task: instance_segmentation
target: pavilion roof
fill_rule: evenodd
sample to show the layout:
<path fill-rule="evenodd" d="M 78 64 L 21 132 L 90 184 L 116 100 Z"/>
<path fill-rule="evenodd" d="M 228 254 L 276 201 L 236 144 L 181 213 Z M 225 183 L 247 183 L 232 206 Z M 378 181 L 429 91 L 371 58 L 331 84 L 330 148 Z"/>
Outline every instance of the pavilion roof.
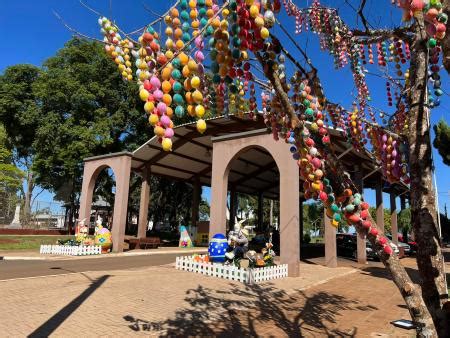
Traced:
<path fill-rule="evenodd" d="M 250 120 L 246 114 L 243 118 L 233 115 L 212 118 L 207 121 L 208 128 L 203 135 L 198 132 L 195 123 L 188 123 L 175 127 L 175 133 L 171 152 L 164 152 L 155 135 L 133 152 L 127 154 L 132 157 L 132 170 L 139 173 L 147 167 L 153 175 L 194 183 L 197 179 L 202 185 L 211 186 L 212 143 L 215 138 L 222 137 L 243 137 L 256 133 L 264 133 L 267 129 L 260 116 L 256 121 Z M 229 185 L 233 185 L 238 192 L 252 194 L 263 192 L 266 198 L 278 198 L 279 192 L 279 176 L 278 169 L 272 156 L 262 148 L 251 148 L 232 163 L 229 178 Z M 350 174 L 354 172 L 355 164 L 360 165 L 364 179 L 364 187 L 373 188 L 381 177 L 381 172 L 374 158 L 366 151 L 358 151 L 352 146 L 348 144 L 340 129 L 328 128 L 336 154 L 343 162 L 344 166 Z M 402 185 L 396 184 L 383 186 L 386 192 L 393 190 L 398 194 L 405 192 L 407 188 Z M 103 156 L 115 156 L 113 154 Z"/>

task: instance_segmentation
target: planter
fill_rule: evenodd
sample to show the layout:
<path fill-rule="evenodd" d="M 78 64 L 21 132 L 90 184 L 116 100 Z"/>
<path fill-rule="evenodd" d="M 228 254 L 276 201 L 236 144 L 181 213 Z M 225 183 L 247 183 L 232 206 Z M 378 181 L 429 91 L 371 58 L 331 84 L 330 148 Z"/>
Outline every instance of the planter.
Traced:
<path fill-rule="evenodd" d="M 175 265 L 176 269 L 188 271 L 210 276 L 231 280 L 238 281 L 249 284 L 253 284 L 265 281 L 287 277 L 288 273 L 288 265 L 286 264 L 268 267 L 256 268 L 239 268 L 235 266 L 211 263 L 195 262 L 192 257 L 186 256 L 176 257 Z"/>

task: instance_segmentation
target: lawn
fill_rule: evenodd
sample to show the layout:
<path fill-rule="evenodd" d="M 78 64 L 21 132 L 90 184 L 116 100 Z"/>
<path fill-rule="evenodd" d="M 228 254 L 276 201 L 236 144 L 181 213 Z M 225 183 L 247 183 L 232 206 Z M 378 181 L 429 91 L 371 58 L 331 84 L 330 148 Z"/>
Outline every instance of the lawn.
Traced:
<path fill-rule="evenodd" d="M 56 244 L 57 239 L 68 239 L 74 236 L 66 236 L 62 235 L 58 236 L 53 235 L 51 236 L 46 236 L 32 235 L 26 236 L 4 235 L 0 235 L 0 250 L 38 250 L 41 244 Z"/>

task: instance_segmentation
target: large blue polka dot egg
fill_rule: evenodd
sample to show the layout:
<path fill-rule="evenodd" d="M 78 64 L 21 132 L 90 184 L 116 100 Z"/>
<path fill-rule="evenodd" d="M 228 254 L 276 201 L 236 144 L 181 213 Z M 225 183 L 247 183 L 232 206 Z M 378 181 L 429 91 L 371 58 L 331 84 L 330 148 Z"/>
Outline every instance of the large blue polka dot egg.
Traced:
<path fill-rule="evenodd" d="M 225 260 L 225 253 L 227 252 L 228 244 L 227 240 L 226 235 L 218 233 L 220 234 L 215 234 L 212 238 L 209 244 L 208 253 L 210 259 L 214 262 L 224 262 Z"/>

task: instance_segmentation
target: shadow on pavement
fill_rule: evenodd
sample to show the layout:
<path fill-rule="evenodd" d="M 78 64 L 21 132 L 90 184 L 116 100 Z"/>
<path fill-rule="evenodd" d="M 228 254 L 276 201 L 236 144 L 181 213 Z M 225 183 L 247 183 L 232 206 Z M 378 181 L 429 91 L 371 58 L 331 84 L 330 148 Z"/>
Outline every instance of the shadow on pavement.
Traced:
<path fill-rule="evenodd" d="M 109 275 L 104 275 L 93 281 L 89 287 L 82 293 L 54 315 L 33 332 L 27 337 L 47 337 L 57 329 L 78 307 L 97 289 L 111 276 Z"/>
<path fill-rule="evenodd" d="M 378 309 L 368 304 L 362 304 L 356 300 L 351 300 L 339 295 L 321 292 L 308 296 L 302 291 L 298 290 L 289 294 L 269 284 L 248 286 L 231 284 L 235 289 L 231 291 L 216 290 L 199 286 L 186 292 L 185 307 L 180 307 L 175 313 L 174 318 L 161 321 L 153 321 L 137 318 L 130 314 L 123 316 L 124 320 L 129 322 L 129 328 L 134 331 L 146 331 L 150 334 L 173 336 L 228 336 L 232 335 L 243 336 L 275 336 L 280 334 L 280 329 L 285 335 L 298 337 L 308 333 L 315 335 L 322 334 L 329 336 L 343 336 L 350 337 L 355 336 L 357 330 L 354 326 L 350 332 L 342 332 L 338 330 L 328 328 L 329 323 L 336 323 L 342 311 L 372 311 Z"/>

